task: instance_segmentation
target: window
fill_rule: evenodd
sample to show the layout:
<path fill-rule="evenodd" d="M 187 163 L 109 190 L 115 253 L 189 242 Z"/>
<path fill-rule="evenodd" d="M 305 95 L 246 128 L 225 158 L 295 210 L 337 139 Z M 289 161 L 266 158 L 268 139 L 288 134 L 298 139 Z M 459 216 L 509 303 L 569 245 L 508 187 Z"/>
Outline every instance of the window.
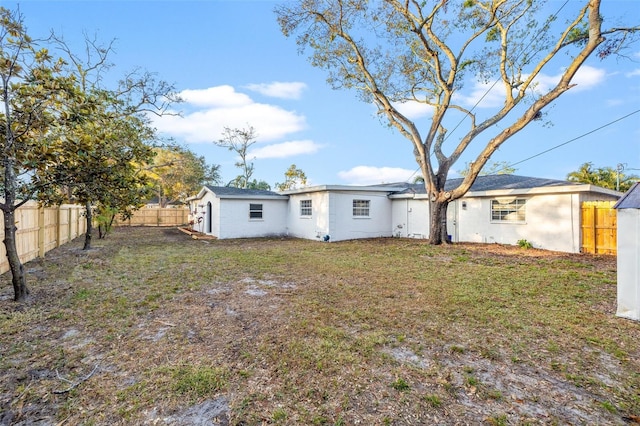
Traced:
<path fill-rule="evenodd" d="M 525 222 L 525 211 L 526 199 L 512 199 L 507 201 L 499 200 L 491 200 L 491 221 L 512 222 Z"/>
<path fill-rule="evenodd" d="M 262 219 L 263 217 L 263 205 L 261 204 L 250 204 L 249 211 L 249 218 L 252 219 Z"/>
<path fill-rule="evenodd" d="M 312 200 L 301 200 L 300 203 L 300 215 L 303 216 L 307 217 L 312 216 Z"/>
<path fill-rule="evenodd" d="M 370 200 L 353 200 L 353 216 L 356 217 L 369 217 L 370 211 Z"/>

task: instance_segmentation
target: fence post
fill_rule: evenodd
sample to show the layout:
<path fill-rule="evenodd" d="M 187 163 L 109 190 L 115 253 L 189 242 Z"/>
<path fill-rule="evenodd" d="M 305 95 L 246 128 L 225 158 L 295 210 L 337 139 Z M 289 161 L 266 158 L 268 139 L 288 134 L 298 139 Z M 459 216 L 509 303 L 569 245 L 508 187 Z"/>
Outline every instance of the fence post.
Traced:
<path fill-rule="evenodd" d="M 39 205 L 38 208 L 38 257 L 44 257 L 46 252 L 45 249 L 45 209 L 43 205 Z"/>
<path fill-rule="evenodd" d="M 67 212 L 68 216 L 68 227 L 67 225 L 68 233 L 68 240 L 66 241 L 70 242 L 72 239 L 72 206 L 70 206 Z"/>
<path fill-rule="evenodd" d="M 598 254 L 597 247 L 597 213 L 598 215 L 597 205 L 593 204 L 595 205 L 592 205 L 593 219 L 592 223 L 593 239 L 593 252 L 594 254 Z"/>
<path fill-rule="evenodd" d="M 56 208 L 56 247 L 60 247 L 60 236 L 61 232 L 60 228 L 62 225 L 62 221 L 60 218 L 60 203 Z"/>

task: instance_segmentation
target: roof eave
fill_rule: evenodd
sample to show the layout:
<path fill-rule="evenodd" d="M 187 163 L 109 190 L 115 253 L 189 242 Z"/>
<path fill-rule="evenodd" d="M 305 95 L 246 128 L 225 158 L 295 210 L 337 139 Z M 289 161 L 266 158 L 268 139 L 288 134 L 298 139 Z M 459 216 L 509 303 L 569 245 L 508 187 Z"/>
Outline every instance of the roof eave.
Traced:
<path fill-rule="evenodd" d="M 485 197 L 511 195 L 525 195 L 569 193 L 581 193 L 590 192 L 619 197 L 623 195 L 620 192 L 588 184 L 582 185 L 545 186 L 541 187 L 508 189 L 499 189 L 483 191 L 470 191 L 463 197 Z"/>

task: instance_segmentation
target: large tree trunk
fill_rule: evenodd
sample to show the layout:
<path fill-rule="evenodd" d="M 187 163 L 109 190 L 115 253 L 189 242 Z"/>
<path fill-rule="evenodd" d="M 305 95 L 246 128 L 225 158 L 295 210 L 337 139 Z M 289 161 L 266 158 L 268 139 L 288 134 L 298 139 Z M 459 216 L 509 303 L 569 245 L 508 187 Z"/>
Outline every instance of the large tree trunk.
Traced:
<path fill-rule="evenodd" d="M 92 207 L 90 202 L 86 202 L 85 206 L 86 226 L 85 240 L 84 243 L 83 250 L 87 250 L 91 249 L 91 245 L 92 235 L 93 228 Z"/>
<path fill-rule="evenodd" d="M 4 231 L 5 235 L 4 242 L 7 257 L 12 275 L 12 282 L 14 290 L 14 300 L 20 302 L 25 301 L 29 293 L 29 292 L 26 282 L 26 277 L 23 265 L 20 260 L 17 249 L 16 241 L 15 210 L 9 207 L 8 211 L 3 211 L 4 215 Z"/>
<path fill-rule="evenodd" d="M 449 243 L 447 228 L 447 210 L 449 202 L 448 200 L 444 201 L 438 200 L 430 201 L 430 232 L 429 243 L 432 245 L 439 245 L 443 243 Z"/>

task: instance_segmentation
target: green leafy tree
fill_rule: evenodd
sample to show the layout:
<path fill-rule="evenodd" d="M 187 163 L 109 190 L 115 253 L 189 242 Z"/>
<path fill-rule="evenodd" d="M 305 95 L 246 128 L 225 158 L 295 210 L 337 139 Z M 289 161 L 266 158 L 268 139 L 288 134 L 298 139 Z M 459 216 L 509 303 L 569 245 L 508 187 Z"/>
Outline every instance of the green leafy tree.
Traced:
<path fill-rule="evenodd" d="M 307 185 L 307 179 L 306 175 L 303 170 L 297 168 L 295 164 L 292 164 L 285 173 L 285 181 L 282 183 L 276 183 L 275 187 L 279 191 L 283 191 L 297 188 L 303 186 Z"/>
<path fill-rule="evenodd" d="M 255 179 L 251 180 L 246 186 L 247 189 L 269 190 L 271 190 L 271 187 L 266 181 L 262 180 L 259 181 Z"/>
<path fill-rule="evenodd" d="M 479 175 L 510 174 L 515 173 L 516 169 L 510 166 L 508 162 L 504 161 L 493 161 L 491 162 L 487 162 L 483 168 L 478 174 Z M 466 162 L 465 169 L 458 172 L 462 176 L 468 176 L 471 164 Z"/>
<path fill-rule="evenodd" d="M 46 49 L 39 49 L 27 33 L 23 23 L 23 17 L 17 12 L 0 7 L 0 119 L 0 168 L 2 172 L 0 209 L 3 213 L 4 235 L 4 243 L 12 277 L 15 301 L 24 301 L 29 294 L 23 265 L 19 257 L 16 244 L 16 232 L 15 211 L 32 197 L 37 192 L 43 189 L 33 174 L 34 169 L 48 151 L 44 138 L 53 122 L 74 120 L 74 112 L 70 111 L 66 116 L 55 113 L 58 107 L 66 103 L 74 83 L 72 79 L 63 77 L 61 73 L 63 62 L 54 60 Z"/>
<path fill-rule="evenodd" d="M 110 68 L 108 57 L 112 51 L 111 45 L 102 46 L 94 40 L 85 39 L 85 58 L 75 54 L 62 39 L 52 36 L 57 48 L 66 54 L 69 65 L 67 72 L 76 78 L 80 102 L 64 106 L 62 110 L 75 109 L 78 120 L 70 125 L 59 126 L 48 135 L 49 144 L 55 147 L 56 157 L 51 165 L 44 162 L 39 171 L 43 181 L 53 182 L 66 190 L 57 194 L 51 191 L 38 194 L 44 202 L 59 202 L 63 199 L 58 195 L 65 194 L 67 201 L 84 203 L 87 227 L 84 249 L 91 248 L 94 209 L 101 213 L 116 211 L 126 217 L 131 215 L 132 209 L 139 208 L 148 196 L 147 178 L 138 165 L 150 162 L 154 154 L 151 148 L 151 142 L 155 136 L 145 113 L 166 114 L 172 102 L 180 102 L 172 86 L 162 81 L 157 81 L 151 73 L 135 70 L 125 75 L 113 91 L 101 87 L 102 74 Z"/>
<path fill-rule="evenodd" d="M 517 0 L 488 1 L 472 0 L 463 1 L 347 0 L 297 0 L 285 2 L 275 10 L 284 36 L 297 36 L 298 47 L 311 49 L 311 64 L 328 71 L 328 83 L 334 88 L 355 90 L 365 102 L 374 104 L 389 124 L 410 140 L 430 198 L 430 244 L 447 242 L 446 213 L 448 204 L 467 192 L 492 155 L 504 143 L 531 123 L 541 119 L 545 108 L 573 87 L 572 79 L 590 56 L 596 52 L 601 58 L 617 52 L 636 38 L 639 26 L 603 28 L 605 21 L 600 10 L 601 0 L 569 1 L 572 15 L 566 24 L 552 16 L 545 19 L 539 12 L 545 1 Z M 472 81 L 495 84 L 500 90 L 503 99 L 493 111 L 483 107 L 481 112 L 464 104 L 463 88 Z M 448 173 L 459 157 L 471 147 L 478 153 L 458 187 L 445 190 Z M 416 123 L 402 113 L 401 106 L 406 103 L 421 104 L 431 111 L 431 119 Z M 537 84 L 538 78 L 549 69 L 555 74 L 559 62 L 563 67 L 557 82 L 545 88 Z M 463 133 L 453 140 L 448 132 L 451 125 Z"/>
<path fill-rule="evenodd" d="M 256 143 L 257 134 L 255 130 L 251 125 L 243 129 L 225 127 L 221 139 L 214 142 L 217 146 L 225 148 L 236 153 L 239 157 L 239 161 L 235 162 L 235 166 L 241 169 L 241 174 L 229 183 L 229 186 L 241 188 L 248 188 L 251 183 L 251 178 L 253 174 L 254 168 L 253 162 L 248 157 L 248 151 L 251 146 Z"/>
<path fill-rule="evenodd" d="M 208 165 L 204 156 L 198 156 L 187 148 L 172 144 L 162 147 L 154 147 L 155 156 L 152 163 L 145 166 L 145 172 L 149 178 L 154 192 L 158 198 L 160 207 L 164 207 L 173 202 L 185 202 L 188 197 L 198 192 L 203 185 L 216 185 L 220 183 L 221 179 L 219 171 L 220 165 Z"/>
<path fill-rule="evenodd" d="M 567 176 L 567 181 L 590 184 L 605 188 L 616 190 L 623 192 L 627 192 L 635 182 L 640 180 L 639 176 L 631 174 L 627 175 L 621 170 L 615 169 L 611 167 L 606 167 L 594 168 L 593 163 L 589 162 L 582 164 L 578 170 L 570 172 Z"/>

